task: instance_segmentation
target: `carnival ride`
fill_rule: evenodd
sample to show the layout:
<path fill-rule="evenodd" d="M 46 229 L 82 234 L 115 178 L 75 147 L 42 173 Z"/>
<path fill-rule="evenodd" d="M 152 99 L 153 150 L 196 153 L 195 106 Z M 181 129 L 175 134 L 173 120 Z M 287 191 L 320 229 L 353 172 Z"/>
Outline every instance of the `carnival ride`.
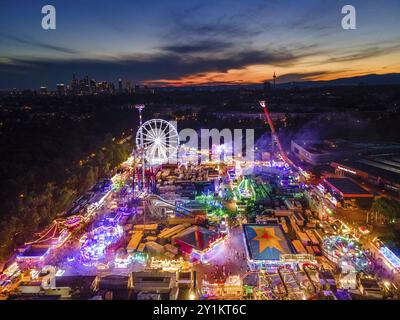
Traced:
<path fill-rule="evenodd" d="M 114 226 L 101 226 L 86 234 L 80 239 L 81 244 L 80 254 L 83 265 L 88 266 L 95 266 L 103 261 L 106 255 L 106 251 L 109 246 L 118 242 L 121 238 L 123 234 L 123 228 L 119 225 Z"/>
<path fill-rule="evenodd" d="M 151 119 L 142 124 L 136 134 L 136 145 L 143 150 L 142 151 L 147 162 L 151 165 L 159 165 L 167 162 L 171 159 L 176 156 L 179 144 L 179 135 L 176 128 L 169 122 L 162 119 Z"/>
<path fill-rule="evenodd" d="M 309 263 L 304 263 L 301 268 L 305 275 L 307 279 L 307 280 L 302 283 L 302 285 L 308 293 L 309 294 L 308 298 L 311 299 L 316 299 L 319 295 L 322 289 L 322 286 L 319 279 L 319 266 L 315 264 Z"/>
<path fill-rule="evenodd" d="M 316 299 L 321 296 L 324 290 L 330 290 L 329 286 L 325 288 L 320 282 L 320 268 L 315 263 L 304 263 L 300 265 L 300 270 L 295 270 L 291 265 L 283 265 L 278 267 L 275 272 L 271 272 L 264 269 L 257 271 L 249 271 L 241 278 L 244 279 L 251 274 L 257 275 L 258 279 L 258 285 L 253 288 L 253 298 L 259 300 L 293 300 Z"/>
<path fill-rule="evenodd" d="M 145 206 L 147 211 L 152 217 L 160 219 L 164 219 L 166 216 L 166 210 L 172 210 L 176 214 L 186 216 L 190 216 L 190 210 L 184 207 L 170 202 L 157 195 L 152 194 L 145 197 Z"/>
<path fill-rule="evenodd" d="M 322 250 L 324 254 L 327 258 L 338 266 L 344 261 L 353 265 L 357 271 L 370 272 L 372 266 L 371 262 L 363 250 L 361 249 L 361 245 L 355 240 L 348 237 L 338 236 L 328 236 L 323 239 L 322 246 Z"/>
<path fill-rule="evenodd" d="M 254 298 L 260 300 L 281 300 L 285 299 L 286 295 L 281 289 L 280 285 L 281 281 L 277 273 L 270 274 L 265 270 L 260 270 L 258 273 L 258 287 L 254 288 Z"/>
<path fill-rule="evenodd" d="M 277 271 L 283 287 L 285 295 L 285 299 L 294 300 L 300 300 L 305 299 L 305 295 L 299 279 L 293 268 L 288 265 L 278 267 Z"/>
<path fill-rule="evenodd" d="M 308 278 L 305 282 L 302 272 L 296 271 L 289 265 L 280 266 L 273 272 L 263 269 L 256 271 L 249 271 L 242 276 L 242 280 L 252 274 L 256 275 L 258 278 L 258 283 L 253 289 L 253 298 L 257 300 L 298 300 L 309 299 L 315 296 L 311 294 L 311 290 L 307 284 Z M 318 292 L 316 280 L 312 279 L 316 288 Z"/>
<path fill-rule="evenodd" d="M 297 169 L 297 167 L 289 158 L 284 150 L 280 141 L 273 122 L 269 113 L 266 105 L 266 101 L 262 100 L 263 101 L 259 101 L 259 103 L 262 108 L 264 112 L 265 117 L 267 121 L 271 131 L 272 147 L 272 157 L 275 153 L 275 145 L 276 147 L 277 145 L 279 154 L 283 161 L 285 162 L 293 168 Z"/>
<path fill-rule="evenodd" d="M 254 198 L 255 194 L 255 192 L 252 181 L 250 178 L 246 177 L 244 177 L 242 181 L 238 184 L 236 195 L 238 199 L 250 199 Z"/>
<path fill-rule="evenodd" d="M 139 170 L 141 169 L 135 166 L 137 165 L 134 165 L 132 177 L 133 185 L 134 190 L 136 186 L 143 186 L 142 191 L 148 192 L 154 192 L 156 184 L 156 174 L 158 170 L 158 168 L 152 167 L 149 168 L 144 170 L 144 173 Z"/>

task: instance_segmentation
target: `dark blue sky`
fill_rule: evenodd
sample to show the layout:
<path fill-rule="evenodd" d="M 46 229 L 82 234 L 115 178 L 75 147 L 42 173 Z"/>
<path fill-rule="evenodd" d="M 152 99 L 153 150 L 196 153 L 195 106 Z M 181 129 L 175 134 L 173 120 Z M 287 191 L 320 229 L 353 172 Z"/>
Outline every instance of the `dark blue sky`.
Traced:
<path fill-rule="evenodd" d="M 44 85 L 51 87 L 60 82 L 69 83 L 73 72 L 82 77 L 87 74 L 97 80 L 117 81 L 120 77 L 125 80 L 153 84 L 242 83 L 257 82 L 270 78 L 275 70 L 280 77 L 279 82 L 308 79 L 327 79 L 371 73 L 400 72 L 400 0 L 373 1 L 369 0 L 306 0 L 302 1 L 288 0 L 273 1 L 267 0 L 165 0 L 154 1 L 132 0 L 109 1 L 97 0 L 64 1 L 3 0 L 0 15 L 0 89 L 16 87 L 23 88 Z M 55 5 L 57 12 L 57 30 L 47 32 L 41 28 L 41 7 L 46 4 Z M 341 28 L 341 7 L 346 4 L 353 4 L 357 10 L 357 30 L 346 31 Z"/>

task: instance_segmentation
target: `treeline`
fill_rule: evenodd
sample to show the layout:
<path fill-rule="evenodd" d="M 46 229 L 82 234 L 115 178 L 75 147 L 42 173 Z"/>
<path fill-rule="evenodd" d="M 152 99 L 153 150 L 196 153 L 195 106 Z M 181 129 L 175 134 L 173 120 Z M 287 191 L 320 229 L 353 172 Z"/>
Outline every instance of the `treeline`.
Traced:
<path fill-rule="evenodd" d="M 99 178 L 107 175 L 110 170 L 128 158 L 131 151 L 131 147 L 129 143 L 121 144 L 106 142 L 104 149 L 98 152 L 96 158 L 82 166 L 78 165 L 77 166 L 66 170 L 69 174 L 63 181 L 57 183 L 50 181 L 45 182 L 43 190 L 37 191 L 26 191 L 20 194 L 15 201 L 11 200 L 7 201 L 8 210 L 0 222 L 0 239 L 1 247 L 0 256 L 6 257 L 17 244 L 21 244 L 27 240 L 32 238 L 34 233 L 47 225 L 55 218 L 69 207 L 77 196 L 83 193 L 91 187 Z M 36 180 L 42 179 L 38 176 L 31 178 L 33 185 Z"/>
<path fill-rule="evenodd" d="M 399 254 L 400 242 L 400 204 L 397 200 L 381 197 L 376 199 L 373 203 L 371 210 L 374 213 L 376 213 L 382 216 L 384 221 L 386 221 L 386 227 L 380 236 L 381 239 L 394 250 Z"/>
<path fill-rule="evenodd" d="M 32 121 L 16 122 L 0 134 L 0 145 L 2 152 L 2 156 L 0 160 L 0 261 L 8 257 L 14 248 L 33 238 L 35 233 L 41 230 L 60 214 L 69 208 L 76 197 L 85 192 L 102 177 L 106 176 L 117 166 L 128 158 L 133 148 L 133 139 L 121 140 L 131 134 L 137 119 L 137 115 L 134 110 L 120 109 L 108 105 L 107 107 L 98 106 L 94 111 L 89 113 L 85 109 L 85 116 L 76 117 L 77 109 L 54 114 L 50 117 L 31 117 Z M 74 113 L 74 117 L 69 117 L 69 113 Z"/>

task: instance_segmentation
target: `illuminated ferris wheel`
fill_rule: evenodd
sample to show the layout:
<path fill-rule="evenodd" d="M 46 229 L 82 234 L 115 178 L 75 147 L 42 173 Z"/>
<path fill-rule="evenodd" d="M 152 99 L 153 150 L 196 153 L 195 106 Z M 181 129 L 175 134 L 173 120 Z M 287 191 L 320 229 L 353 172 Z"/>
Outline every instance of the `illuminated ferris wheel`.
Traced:
<path fill-rule="evenodd" d="M 176 155 L 179 144 L 179 136 L 177 130 L 170 122 L 160 119 L 154 119 L 144 122 L 136 133 L 136 146 L 141 149 L 148 163 L 152 165 L 156 165 L 165 163 Z"/>

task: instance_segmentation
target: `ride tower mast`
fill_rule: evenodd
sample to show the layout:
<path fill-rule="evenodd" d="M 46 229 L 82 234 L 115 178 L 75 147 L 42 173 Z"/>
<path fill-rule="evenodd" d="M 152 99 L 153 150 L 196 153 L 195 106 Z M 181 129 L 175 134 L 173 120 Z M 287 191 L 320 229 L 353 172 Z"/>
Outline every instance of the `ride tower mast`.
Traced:
<path fill-rule="evenodd" d="M 143 190 L 144 189 L 145 179 L 145 164 L 144 145 L 143 134 L 142 132 L 140 139 L 141 158 L 142 164 L 142 177 L 141 182 L 139 188 Z M 143 104 L 137 104 L 139 105 L 135 105 L 135 107 L 139 112 L 139 128 L 141 127 L 143 123 L 142 118 L 142 112 L 145 108 L 145 105 Z"/>
<path fill-rule="evenodd" d="M 277 147 L 280 155 L 283 160 L 291 166 L 295 168 L 297 168 L 296 167 L 293 162 L 289 159 L 281 144 L 274 125 L 267 108 L 265 99 L 261 101 L 259 101 L 259 103 L 262 108 L 264 112 L 265 117 L 267 121 L 271 131 L 272 146 L 271 150 L 272 158 L 275 153 L 275 148 Z"/>

